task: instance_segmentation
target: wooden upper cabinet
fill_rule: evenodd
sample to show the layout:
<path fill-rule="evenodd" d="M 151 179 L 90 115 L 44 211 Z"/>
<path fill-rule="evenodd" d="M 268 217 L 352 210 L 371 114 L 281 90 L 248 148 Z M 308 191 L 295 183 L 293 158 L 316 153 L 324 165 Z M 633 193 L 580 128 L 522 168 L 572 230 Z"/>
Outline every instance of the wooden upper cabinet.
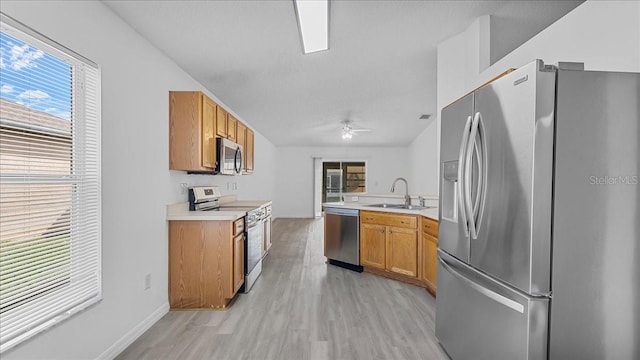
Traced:
<path fill-rule="evenodd" d="M 217 150 L 216 141 L 217 137 L 227 138 L 243 146 L 243 173 L 252 173 L 254 169 L 254 132 L 248 127 L 203 93 L 199 91 L 169 91 L 169 169 L 206 173 L 214 171 L 217 163 Z"/>
<path fill-rule="evenodd" d="M 198 171 L 213 171 L 216 163 L 215 140 L 215 114 L 212 109 L 216 104 L 200 91 L 170 91 L 169 96 L 169 168 L 173 170 Z"/>
<path fill-rule="evenodd" d="M 221 137 L 226 138 L 228 137 L 227 125 L 227 121 L 228 113 L 225 109 L 218 105 L 217 104 L 216 111 L 216 131 L 217 135 Z"/>
<path fill-rule="evenodd" d="M 235 142 L 239 142 L 237 140 L 237 128 L 238 121 L 233 115 L 229 114 L 227 116 L 227 138 Z"/>
<path fill-rule="evenodd" d="M 236 143 L 237 143 L 241 146 L 242 146 L 243 151 L 242 152 L 242 168 L 244 172 L 246 169 L 246 132 L 247 128 L 246 127 L 242 122 L 238 121 L 237 123 L 236 134 Z"/>
<path fill-rule="evenodd" d="M 246 140 L 246 145 L 244 150 L 246 154 L 246 162 L 245 160 L 246 168 L 246 172 L 254 172 L 254 133 L 251 129 L 247 128 L 246 131 L 246 135 L 245 142 Z"/>
<path fill-rule="evenodd" d="M 216 104 L 209 98 L 203 95 L 202 133 L 202 166 L 210 168 L 215 168 L 216 162 L 216 133 L 215 129 L 216 123 Z"/>

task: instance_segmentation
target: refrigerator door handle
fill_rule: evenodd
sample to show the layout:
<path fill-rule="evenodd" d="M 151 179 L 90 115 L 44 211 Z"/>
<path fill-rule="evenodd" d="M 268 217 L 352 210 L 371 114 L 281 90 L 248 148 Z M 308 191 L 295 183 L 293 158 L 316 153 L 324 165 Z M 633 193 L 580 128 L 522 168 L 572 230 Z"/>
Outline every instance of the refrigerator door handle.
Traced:
<path fill-rule="evenodd" d="M 442 257 L 438 256 L 438 260 L 443 268 L 473 289 L 483 295 L 509 308 L 522 314 L 524 313 L 524 306 L 517 302 L 501 295 L 474 282 L 470 280 L 461 274 L 445 261 Z"/>
<path fill-rule="evenodd" d="M 478 178 L 475 201 L 473 208 L 474 229 L 475 231 L 473 239 L 477 239 L 480 229 L 484 212 L 484 204 L 486 196 L 486 188 L 488 181 L 488 161 L 486 133 L 481 112 L 477 112 L 475 116 L 478 119 L 477 124 L 478 140 L 475 147 L 478 164 Z"/>
<path fill-rule="evenodd" d="M 468 116 L 464 129 L 461 143 L 459 152 L 458 171 L 458 179 L 457 183 L 458 193 L 458 200 L 460 212 L 465 233 L 465 236 L 469 237 L 469 230 L 467 216 L 467 211 L 465 205 L 464 199 L 465 197 L 464 192 L 465 188 L 464 183 L 464 168 L 463 163 L 465 159 L 469 139 L 469 135 L 472 122 L 472 116 Z"/>
<path fill-rule="evenodd" d="M 470 236 L 473 239 L 477 239 L 476 222 L 471 194 L 472 170 L 472 162 L 478 134 L 478 127 L 480 119 L 479 112 L 474 116 L 468 141 L 467 150 L 464 163 L 464 208 L 467 214 Z M 481 179 L 479 175 L 477 179 Z"/>

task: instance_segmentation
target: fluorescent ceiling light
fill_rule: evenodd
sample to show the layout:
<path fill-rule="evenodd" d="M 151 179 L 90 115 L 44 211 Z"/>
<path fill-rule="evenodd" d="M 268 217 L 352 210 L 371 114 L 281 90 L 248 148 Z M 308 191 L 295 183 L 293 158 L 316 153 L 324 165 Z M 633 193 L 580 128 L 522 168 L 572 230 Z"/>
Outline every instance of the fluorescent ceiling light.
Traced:
<path fill-rule="evenodd" d="M 294 0 L 294 5 L 297 17 L 299 29 L 303 44 L 303 50 L 305 54 L 326 50 L 328 49 L 328 15 L 329 5 L 328 0 Z"/>

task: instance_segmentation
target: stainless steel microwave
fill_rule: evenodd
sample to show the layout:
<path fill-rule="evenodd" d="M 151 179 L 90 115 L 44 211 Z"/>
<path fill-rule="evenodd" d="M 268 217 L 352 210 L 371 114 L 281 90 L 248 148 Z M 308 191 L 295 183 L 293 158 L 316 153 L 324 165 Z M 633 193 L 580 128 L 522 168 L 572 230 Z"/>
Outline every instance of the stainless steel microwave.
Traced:
<path fill-rule="evenodd" d="M 242 170 L 242 146 L 230 140 L 223 138 L 216 138 L 217 152 L 217 156 L 216 173 L 226 175 L 232 175 L 241 174 Z"/>

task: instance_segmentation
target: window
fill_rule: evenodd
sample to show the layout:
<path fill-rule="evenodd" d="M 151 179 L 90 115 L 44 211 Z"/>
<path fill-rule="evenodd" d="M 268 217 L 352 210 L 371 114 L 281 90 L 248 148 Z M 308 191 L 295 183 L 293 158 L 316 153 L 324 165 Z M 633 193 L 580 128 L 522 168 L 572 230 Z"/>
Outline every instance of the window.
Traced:
<path fill-rule="evenodd" d="M 365 162 L 355 162 L 323 162 L 323 202 L 337 202 L 342 201 L 342 197 L 343 193 L 366 193 L 366 167 Z"/>
<path fill-rule="evenodd" d="M 0 353 L 74 314 L 101 299 L 101 250 L 100 115 L 100 71 L 96 65 L 0 13 L 0 313 Z"/>

